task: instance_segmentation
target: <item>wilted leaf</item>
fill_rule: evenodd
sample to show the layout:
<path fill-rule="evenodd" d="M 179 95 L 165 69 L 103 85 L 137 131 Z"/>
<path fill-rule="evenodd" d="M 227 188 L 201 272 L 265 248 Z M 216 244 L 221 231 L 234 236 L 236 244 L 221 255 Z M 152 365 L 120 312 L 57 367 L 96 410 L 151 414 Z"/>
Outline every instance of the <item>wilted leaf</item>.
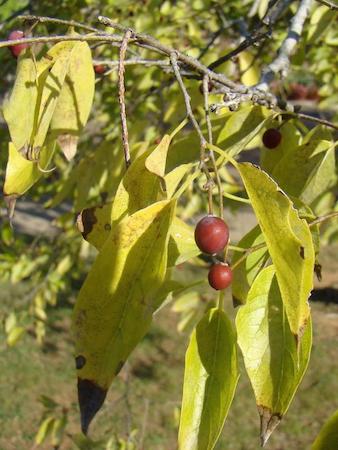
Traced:
<path fill-rule="evenodd" d="M 261 419 L 261 442 L 263 446 L 286 412 L 307 367 L 310 355 L 312 340 L 311 318 L 309 317 L 304 327 L 304 334 L 299 348 L 286 318 L 285 311 L 277 281 L 274 267 L 270 266 L 262 271 L 255 280 L 249 292 L 246 304 L 239 309 L 236 320 L 236 324 L 239 345 L 243 354 L 246 369 L 255 394 L 258 409 Z"/>
<path fill-rule="evenodd" d="M 44 175 L 38 166 L 38 162 L 29 161 L 20 155 L 12 143 L 9 143 L 9 155 L 6 170 L 4 186 L 4 196 L 10 199 L 11 198 L 16 199 L 23 194 Z M 39 162 L 40 167 L 44 170 L 48 169 L 48 166 L 54 152 L 55 146 L 55 142 L 46 142 L 46 145 L 41 150 Z"/>
<path fill-rule="evenodd" d="M 78 371 L 78 390 L 83 432 L 86 432 L 91 421 L 103 403 L 107 391 L 113 379 L 118 373 L 133 349 L 146 333 L 150 325 L 156 302 L 156 294 L 165 279 L 169 233 L 175 202 L 164 201 L 156 203 L 125 218 L 114 227 L 97 258 L 82 287 L 75 306 L 73 325 L 75 334 L 76 360 Z"/>
<path fill-rule="evenodd" d="M 58 137 L 58 142 L 68 161 L 73 158 L 76 152 L 77 143 L 81 132 L 87 122 L 93 101 L 95 85 L 95 78 L 90 48 L 86 42 L 77 42 L 74 47 L 71 53 L 68 71 L 53 114 L 51 122 L 51 129 L 53 136 Z"/>
<path fill-rule="evenodd" d="M 178 441 L 180 450 L 209 450 L 213 449 L 221 432 L 234 395 L 238 379 L 236 336 L 231 323 L 224 312 L 215 308 L 208 311 L 197 326 L 191 337 L 186 356 L 182 406 Z"/>
<path fill-rule="evenodd" d="M 301 337 L 310 313 L 308 300 L 313 284 L 314 250 L 310 229 L 306 221 L 299 218 L 297 211 L 288 197 L 266 173 L 249 163 L 239 163 L 238 167 L 261 229 L 265 238 L 270 256 L 276 269 L 276 274 L 285 308 L 291 329 L 298 341 Z"/>

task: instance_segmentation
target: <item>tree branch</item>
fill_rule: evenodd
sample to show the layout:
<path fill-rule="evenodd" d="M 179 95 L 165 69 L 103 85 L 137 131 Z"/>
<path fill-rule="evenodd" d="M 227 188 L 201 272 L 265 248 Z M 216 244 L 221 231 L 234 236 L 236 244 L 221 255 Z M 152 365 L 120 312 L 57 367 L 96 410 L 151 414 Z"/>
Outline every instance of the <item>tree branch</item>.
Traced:
<path fill-rule="evenodd" d="M 298 10 L 292 20 L 288 33 L 279 50 L 277 58 L 264 70 L 260 82 L 255 87 L 256 89 L 266 91 L 268 90 L 270 84 L 278 73 L 284 78 L 287 75 L 290 63 L 290 58 L 294 50 L 300 39 L 304 24 L 314 0 L 301 0 Z"/>
<path fill-rule="evenodd" d="M 128 131 L 126 115 L 125 98 L 125 89 L 124 74 L 125 70 L 124 63 L 128 43 L 132 35 L 132 30 L 127 30 L 124 36 L 121 44 L 119 56 L 118 75 L 119 101 L 120 107 L 120 111 L 122 134 L 122 141 L 124 153 L 126 168 L 128 169 L 131 163 L 130 154 L 128 135 Z"/>

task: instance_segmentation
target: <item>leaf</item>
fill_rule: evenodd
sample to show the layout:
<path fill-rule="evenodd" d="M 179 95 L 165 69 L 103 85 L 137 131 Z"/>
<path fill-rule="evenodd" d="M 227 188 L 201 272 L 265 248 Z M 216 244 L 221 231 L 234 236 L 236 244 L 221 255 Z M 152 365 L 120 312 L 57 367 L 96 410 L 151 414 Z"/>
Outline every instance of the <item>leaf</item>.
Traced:
<path fill-rule="evenodd" d="M 59 144 L 67 159 L 69 160 L 73 158 L 76 152 L 77 142 L 81 132 L 86 124 L 89 116 L 94 96 L 95 82 L 95 78 L 90 48 L 86 42 L 77 42 L 75 45 L 70 57 L 69 68 L 54 111 L 51 122 L 51 131 L 54 137 L 58 137 Z"/>
<path fill-rule="evenodd" d="M 250 288 L 254 280 L 264 265 L 267 259 L 267 248 L 263 246 L 263 248 L 248 254 L 246 258 L 233 270 L 232 292 L 233 300 L 235 305 L 246 303 L 246 298 Z M 258 225 L 256 226 L 246 234 L 238 243 L 238 247 L 245 248 L 249 248 L 264 243 L 264 237 Z M 237 252 L 235 251 L 233 255 L 231 265 L 234 265 L 243 254 L 243 252 Z"/>
<path fill-rule="evenodd" d="M 4 189 L 3 187 L 5 197 L 15 200 L 29 189 L 43 176 L 43 172 L 39 168 L 37 162 L 29 161 L 22 156 L 16 149 L 12 143 L 9 143 L 9 153 L 5 176 Z M 39 162 L 40 167 L 44 170 L 47 169 L 55 148 L 55 142 L 47 141 L 45 146 L 41 150 Z"/>
<path fill-rule="evenodd" d="M 288 152 L 278 163 L 272 172 L 272 176 L 282 189 L 292 196 L 298 197 L 309 205 L 325 191 L 336 183 L 334 144 L 329 141 L 319 140 L 313 140 L 305 144 L 297 147 L 292 151 Z"/>
<path fill-rule="evenodd" d="M 39 97 L 35 112 L 35 120 L 34 133 L 32 141 L 33 148 L 38 148 L 42 146 L 46 138 L 47 132 L 50 126 L 55 109 L 60 97 L 61 91 L 64 85 L 66 76 L 69 69 L 71 59 L 76 52 L 79 44 L 75 41 L 61 42 L 54 45 L 47 53 L 45 57 L 48 61 L 51 57 L 54 65 L 48 70 L 45 69 L 45 60 L 40 61 L 39 70 L 42 72 L 38 78 Z"/>
<path fill-rule="evenodd" d="M 117 221 L 126 214 L 130 214 L 149 205 L 156 201 L 163 200 L 166 196 L 163 189 L 163 181 L 166 158 L 171 140 L 170 135 L 165 135 L 154 150 L 150 149 L 137 158 L 128 169 L 119 186 L 116 193 L 112 211 L 112 222 Z"/>
<path fill-rule="evenodd" d="M 231 114 L 230 118 L 226 121 L 225 125 L 220 132 L 217 141 L 217 146 L 222 147 L 222 149 L 227 151 L 227 152 L 231 157 L 241 152 L 260 131 L 264 126 L 267 119 L 268 121 L 268 116 L 261 106 L 249 106 L 246 106 Z"/>
<path fill-rule="evenodd" d="M 171 267 L 182 263 L 200 254 L 200 251 L 197 246 L 195 242 L 194 234 L 194 230 L 191 226 L 187 224 L 177 217 L 175 217 L 172 224 L 170 231 L 170 236 L 168 252 L 168 266 Z"/>
<path fill-rule="evenodd" d="M 80 291 L 74 310 L 73 325 L 75 335 L 76 359 L 78 371 L 78 389 L 82 428 L 85 434 L 91 421 L 103 403 L 108 389 L 113 379 L 119 372 L 130 353 L 149 329 L 156 300 L 156 294 L 165 279 L 169 231 L 175 206 L 174 201 L 164 201 L 156 203 L 125 218 L 113 227 L 107 240 L 97 257 Z"/>
<path fill-rule="evenodd" d="M 331 10 L 324 5 L 316 7 L 311 17 L 310 22 L 309 29 L 307 39 L 307 44 L 309 45 L 313 44 L 318 41 L 322 34 L 327 31 L 331 23 L 335 17 L 335 12 Z"/>
<path fill-rule="evenodd" d="M 223 311 L 213 308 L 207 312 L 198 324 L 191 337 L 186 355 L 182 406 L 178 439 L 179 443 L 179 450 L 209 450 L 213 449 L 221 432 L 234 395 L 238 379 L 236 336 L 231 323 Z"/>
<path fill-rule="evenodd" d="M 60 418 L 55 420 L 53 426 L 51 433 L 51 443 L 54 449 L 60 446 L 64 436 L 67 423 L 67 414 L 62 414 L 64 415 Z"/>
<path fill-rule="evenodd" d="M 31 53 L 26 52 L 18 60 L 15 83 L 9 100 L 4 103 L 3 110 L 4 117 L 7 123 L 12 141 L 14 146 L 18 151 L 26 145 L 30 141 L 34 124 L 34 108 L 36 104 L 38 95 L 37 78 L 37 70 Z"/>
<path fill-rule="evenodd" d="M 6 341 L 8 346 L 11 347 L 15 346 L 18 341 L 22 338 L 26 331 L 24 327 L 18 326 L 13 326 L 8 333 Z"/>
<path fill-rule="evenodd" d="M 292 330 L 297 340 L 301 339 L 302 333 L 310 314 L 308 299 L 313 285 L 314 249 L 310 230 L 306 221 L 299 218 L 297 211 L 288 197 L 268 175 L 257 167 L 248 163 L 239 163 L 238 167 L 246 189 L 267 244 L 268 250 L 276 270 L 276 274 L 287 316 Z"/>
<path fill-rule="evenodd" d="M 35 437 L 35 443 L 38 445 L 42 444 L 49 435 L 51 434 L 55 420 L 54 416 L 49 416 L 43 420 Z"/>
<path fill-rule="evenodd" d="M 241 71 L 241 82 L 247 86 L 253 86 L 259 82 L 259 71 L 257 65 L 255 62 L 255 58 L 249 51 L 244 51 L 238 54 L 240 73 Z"/>
<path fill-rule="evenodd" d="M 178 166 L 174 169 L 165 175 L 165 180 L 166 190 L 168 198 L 172 198 L 177 188 L 181 182 L 185 175 L 187 175 L 190 171 L 196 164 L 190 163 L 186 164 L 182 164 Z"/>
<path fill-rule="evenodd" d="M 282 125 L 280 131 L 282 134 L 282 139 L 276 151 L 269 149 L 267 149 L 262 146 L 260 150 L 260 156 L 261 164 L 262 169 L 271 174 L 274 168 L 282 158 L 288 154 L 293 152 L 299 144 L 301 134 L 298 129 L 293 123 L 288 121 Z"/>
<path fill-rule="evenodd" d="M 305 325 L 303 337 L 298 350 L 294 336 L 286 318 L 285 311 L 273 265 L 261 271 L 255 280 L 249 292 L 246 304 L 239 309 L 236 319 L 236 325 L 238 336 L 238 342 L 242 352 L 246 369 L 255 394 L 256 401 L 261 420 L 261 442 L 264 447 L 271 434 L 286 412 L 306 370 L 309 360 L 312 342 L 312 331 L 310 315 Z"/>
<path fill-rule="evenodd" d="M 336 450 L 338 442 L 338 409 L 327 421 L 322 428 L 311 448 L 311 450 Z"/>

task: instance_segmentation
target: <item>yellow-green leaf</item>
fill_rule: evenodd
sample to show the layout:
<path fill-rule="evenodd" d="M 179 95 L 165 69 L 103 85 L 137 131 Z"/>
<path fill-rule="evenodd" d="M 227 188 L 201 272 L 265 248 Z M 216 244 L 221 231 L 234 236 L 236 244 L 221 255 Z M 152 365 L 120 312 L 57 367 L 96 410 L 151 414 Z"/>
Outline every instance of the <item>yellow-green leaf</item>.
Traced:
<path fill-rule="evenodd" d="M 245 303 L 249 290 L 254 280 L 259 272 L 263 267 L 267 258 L 267 248 L 264 247 L 247 255 L 247 256 L 239 265 L 234 268 L 233 272 L 232 293 L 234 304 L 238 304 Z M 256 226 L 245 235 L 238 243 L 238 247 L 243 248 L 247 248 L 254 247 L 263 243 L 264 243 L 264 237 L 258 225 Z M 243 256 L 243 252 L 235 251 L 232 260 L 232 266 Z"/>
<path fill-rule="evenodd" d="M 263 446 L 269 437 L 287 410 L 307 367 L 310 355 L 312 340 L 311 317 L 304 326 L 304 333 L 299 348 L 286 318 L 285 310 L 278 285 L 274 267 L 270 266 L 260 273 L 255 280 L 249 292 L 246 304 L 239 309 L 236 320 L 236 325 L 238 336 L 238 342 L 242 352 L 246 369 L 255 394 L 256 401 L 261 420 L 261 440 Z"/>
<path fill-rule="evenodd" d="M 207 312 L 197 326 L 191 337 L 186 356 L 182 406 L 179 431 L 179 450 L 209 450 L 213 449 L 221 432 L 233 398 L 238 379 L 236 336 L 231 323 L 224 312 L 214 308 Z"/>
<path fill-rule="evenodd" d="M 241 82 L 247 86 L 252 86 L 258 83 L 260 77 L 258 68 L 255 62 L 255 56 L 248 51 L 244 51 L 238 54 L 239 61 L 239 65 L 241 73 Z"/>
<path fill-rule="evenodd" d="M 310 229 L 306 221 L 299 218 L 297 211 L 288 197 L 268 175 L 257 167 L 249 163 L 239 163 L 238 167 L 246 189 L 267 244 L 268 249 L 276 270 L 276 274 L 291 330 L 299 341 L 310 314 L 308 299 L 313 286 L 313 271 L 315 259 L 314 250 Z"/>
<path fill-rule="evenodd" d="M 10 98 L 3 106 L 3 114 L 8 126 L 11 138 L 15 148 L 19 151 L 30 142 L 33 130 L 34 122 L 34 113 L 38 95 L 37 76 L 37 68 L 30 52 L 26 52 L 19 58 L 18 63 L 15 82 Z"/>
<path fill-rule="evenodd" d="M 54 422 L 55 422 L 55 418 L 53 416 L 49 416 L 43 420 L 35 437 L 35 443 L 39 445 L 43 443 L 47 437 L 51 434 Z"/>
<path fill-rule="evenodd" d="M 9 143 L 9 155 L 6 170 L 4 188 L 4 195 L 8 197 L 12 196 L 16 198 L 24 193 L 43 176 L 43 172 L 38 168 L 38 162 L 27 161 L 16 149 L 12 143 Z M 55 142 L 47 142 L 45 146 L 42 149 L 40 155 L 39 164 L 41 169 L 45 170 L 47 169 L 55 148 Z"/>
<path fill-rule="evenodd" d="M 93 101 L 95 85 L 95 78 L 90 48 L 86 42 L 77 42 L 72 50 L 70 58 L 68 71 L 53 114 L 51 122 L 51 129 L 53 136 L 58 137 L 58 141 L 60 146 L 68 160 L 73 158 L 76 152 L 77 142 L 81 132 L 87 122 Z"/>
<path fill-rule="evenodd" d="M 170 236 L 168 252 L 168 266 L 171 267 L 184 262 L 200 254 L 200 251 L 196 245 L 194 235 L 194 230 L 191 226 L 187 224 L 177 217 L 175 217 L 172 224 L 170 232 Z"/>
<path fill-rule="evenodd" d="M 13 327 L 12 327 L 7 336 L 6 343 L 7 341 L 7 345 L 11 347 L 16 345 L 17 342 L 22 338 L 26 331 L 24 327 L 19 326 L 15 326 Z"/>
<path fill-rule="evenodd" d="M 272 176 L 282 189 L 286 191 L 289 195 L 301 198 L 305 203 L 310 204 L 328 188 L 334 186 L 337 180 L 335 169 L 335 146 L 330 141 L 322 140 L 313 140 L 305 144 L 294 148 L 292 152 L 288 152 L 276 165 L 272 172 Z"/>
<path fill-rule="evenodd" d="M 324 425 L 321 430 L 311 448 L 311 450 L 337 450 L 338 446 L 338 409 L 328 420 Z"/>
<path fill-rule="evenodd" d="M 79 381 L 78 388 L 83 431 L 86 432 L 90 422 L 103 403 L 106 393 L 113 379 L 117 375 L 130 353 L 149 329 L 156 302 L 156 294 L 165 279 L 169 233 L 175 206 L 173 201 L 159 202 L 126 217 L 114 226 L 85 281 L 80 291 L 74 310 L 73 325 L 75 336 L 76 357 Z"/>

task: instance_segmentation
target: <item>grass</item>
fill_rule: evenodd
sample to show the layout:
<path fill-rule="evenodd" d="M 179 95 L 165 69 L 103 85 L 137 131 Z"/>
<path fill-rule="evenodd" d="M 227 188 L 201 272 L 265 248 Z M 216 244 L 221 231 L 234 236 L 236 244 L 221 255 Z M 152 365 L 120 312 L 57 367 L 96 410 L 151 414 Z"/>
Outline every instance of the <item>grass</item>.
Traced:
<path fill-rule="evenodd" d="M 165 307 L 159 314 L 150 332 L 132 355 L 129 362 L 118 377 L 109 393 L 106 403 L 92 425 L 91 434 L 96 439 L 114 435 L 125 436 L 132 430 L 138 429 L 136 440 L 144 442 L 138 449 L 151 450 L 174 450 L 176 446 L 178 409 L 180 404 L 184 364 L 184 355 L 189 336 L 176 332 L 177 316 Z M 41 348 L 29 334 L 15 348 L 7 348 L 2 344 L 0 351 L 1 382 L 0 387 L 0 420 L 1 424 L 0 450 L 33 449 L 34 437 L 44 410 L 39 398 L 41 394 L 47 395 L 69 410 L 69 422 L 66 436 L 60 448 L 64 450 L 77 448 L 70 437 L 79 432 L 76 398 L 75 373 L 70 332 L 70 308 L 60 308 L 51 313 L 53 327 L 48 333 L 45 345 Z M 316 303 L 312 305 L 314 325 L 314 345 L 309 368 L 288 413 L 271 438 L 267 447 L 272 450 L 304 450 L 308 448 L 326 419 L 338 406 L 338 400 L 335 394 L 338 390 L 338 360 L 337 356 L 338 342 L 338 305 Z M 259 420 L 251 388 L 241 363 L 241 376 L 235 398 L 216 450 L 259 450 Z M 40 448 L 47 449 L 53 448 L 49 443 Z M 229 313 L 234 315 L 229 301 Z"/>

